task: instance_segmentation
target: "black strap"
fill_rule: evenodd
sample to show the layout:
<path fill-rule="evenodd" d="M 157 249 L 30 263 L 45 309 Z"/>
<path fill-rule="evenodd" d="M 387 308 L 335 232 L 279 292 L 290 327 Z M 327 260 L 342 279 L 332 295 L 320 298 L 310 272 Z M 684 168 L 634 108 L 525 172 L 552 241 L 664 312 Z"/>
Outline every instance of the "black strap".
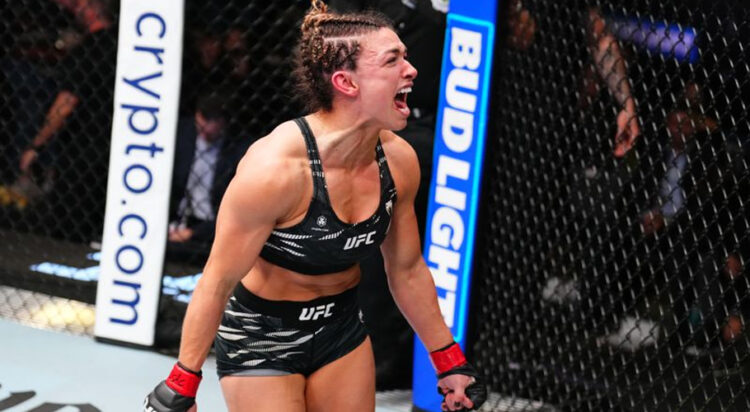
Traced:
<path fill-rule="evenodd" d="M 314 198 L 326 204 L 330 205 L 321 159 L 315 138 L 309 125 L 304 117 L 293 119 L 300 129 L 304 137 L 307 149 L 309 163 L 311 168 L 313 180 Z"/>
<path fill-rule="evenodd" d="M 314 135 L 307 121 L 304 117 L 293 119 L 300 129 L 304 137 L 307 149 L 309 161 L 312 171 L 315 192 L 315 196 L 320 200 L 330 205 L 331 203 L 328 194 L 320 155 Z M 375 155 L 380 173 L 381 193 L 384 193 L 392 184 L 392 179 L 384 151 L 381 144 L 381 140 L 378 139 L 375 150 Z"/>
<path fill-rule="evenodd" d="M 322 165 L 318 148 L 316 143 L 315 138 L 309 125 L 305 118 L 301 117 L 294 120 L 300 129 L 304 137 L 311 167 L 314 173 L 314 176 L 321 176 L 322 178 L 323 172 Z"/>

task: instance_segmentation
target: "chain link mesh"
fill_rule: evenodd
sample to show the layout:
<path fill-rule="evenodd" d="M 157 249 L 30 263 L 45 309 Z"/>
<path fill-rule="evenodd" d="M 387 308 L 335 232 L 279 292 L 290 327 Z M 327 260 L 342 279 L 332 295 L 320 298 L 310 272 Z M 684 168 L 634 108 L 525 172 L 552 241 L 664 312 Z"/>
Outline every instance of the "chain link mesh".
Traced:
<path fill-rule="evenodd" d="M 750 312 L 746 263 L 750 255 L 747 203 L 750 195 L 748 104 L 750 93 L 747 47 L 750 40 L 750 14 L 741 2 L 686 1 L 682 2 L 550 2 L 524 0 L 506 2 L 501 18 L 492 112 L 494 119 L 488 145 L 480 226 L 488 228 L 479 235 L 474 293 L 473 356 L 496 393 L 547 402 L 524 410 L 749 410 L 747 322 Z M 637 138 L 630 151 L 618 131 L 618 124 Z M 626 111 L 631 102 L 635 103 L 635 116 Z"/>
<path fill-rule="evenodd" d="M 739 2 L 666 2 L 644 1 L 614 4 L 578 1 L 562 3 L 511 0 L 502 5 L 493 100 L 493 121 L 486 159 L 484 197 L 475 288 L 472 353 L 495 392 L 547 402 L 563 410 L 747 410 L 748 342 L 748 221 L 745 211 L 750 183 L 748 168 L 748 45 L 750 29 L 748 10 Z M 77 1 L 25 0 L 5 3 L 0 14 L 0 264 L 0 315 L 77 333 L 91 333 L 109 142 L 116 28 L 92 31 L 96 22 L 76 8 Z M 184 128 L 194 127 L 196 109 L 203 106 L 211 119 L 224 118 L 224 136 L 234 153 L 300 111 L 289 90 L 290 52 L 306 1 L 235 1 L 187 1 L 181 115 Z M 170 348 L 179 337 L 179 321 L 210 241 L 210 237 L 169 246 L 158 340 Z M 615 156 L 618 119 L 630 131 L 629 115 L 620 116 L 627 103 L 628 88 L 635 104 L 638 129 L 634 147 L 621 157 Z M 172 192 L 172 218 L 177 227 L 209 219 L 211 214 L 186 220 L 181 205 L 192 170 L 187 168 L 182 191 Z M 71 115 L 46 139 L 34 138 L 71 106 Z M 101 16 L 116 18 L 116 2 L 102 2 Z M 27 169 L 19 167 L 24 157 L 34 157 Z"/>
<path fill-rule="evenodd" d="M 3 3 L 0 19 L 0 246 L 0 314 L 38 326 L 91 334 L 104 209 L 116 57 L 118 1 L 112 0 L 24 0 Z M 292 97 L 290 78 L 292 51 L 299 21 L 310 3 L 290 0 L 241 2 L 220 0 L 186 2 L 182 83 L 173 185 L 170 201 L 170 230 L 156 344 L 167 350 L 175 350 L 185 306 L 195 285 L 212 239 L 216 208 L 240 158 L 250 143 L 269 132 L 274 126 L 299 114 L 300 106 Z M 218 139 L 202 146 L 196 139 L 198 133 L 214 135 Z"/>

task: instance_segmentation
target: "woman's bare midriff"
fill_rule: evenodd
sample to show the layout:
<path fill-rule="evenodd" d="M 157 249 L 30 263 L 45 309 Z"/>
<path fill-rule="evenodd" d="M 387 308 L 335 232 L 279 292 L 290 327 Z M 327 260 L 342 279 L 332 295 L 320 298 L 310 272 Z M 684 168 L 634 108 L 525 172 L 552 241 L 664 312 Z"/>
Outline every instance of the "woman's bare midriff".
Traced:
<path fill-rule="evenodd" d="M 360 272 L 359 265 L 338 273 L 311 276 L 302 274 L 285 269 L 270 263 L 259 257 L 251 271 L 241 281 L 244 287 L 257 296 L 269 300 L 307 301 L 323 296 L 335 295 L 343 292 L 358 284 L 360 280 Z"/>

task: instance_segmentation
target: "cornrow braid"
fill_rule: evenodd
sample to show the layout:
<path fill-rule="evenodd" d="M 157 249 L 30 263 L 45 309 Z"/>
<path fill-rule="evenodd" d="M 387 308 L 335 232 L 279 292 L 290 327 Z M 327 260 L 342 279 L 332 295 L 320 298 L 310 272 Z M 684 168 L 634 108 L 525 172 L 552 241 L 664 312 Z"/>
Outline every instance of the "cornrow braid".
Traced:
<path fill-rule="evenodd" d="M 383 15 L 373 12 L 340 14 L 328 12 L 327 4 L 320 0 L 311 0 L 311 7 L 305 16 L 301 26 L 301 36 L 296 50 L 294 74 L 297 91 L 309 112 L 320 110 L 331 111 L 333 101 L 333 88 L 329 78 L 331 74 L 340 69 L 355 70 L 357 59 L 361 50 L 360 37 L 383 28 L 393 29 L 391 22 Z"/>

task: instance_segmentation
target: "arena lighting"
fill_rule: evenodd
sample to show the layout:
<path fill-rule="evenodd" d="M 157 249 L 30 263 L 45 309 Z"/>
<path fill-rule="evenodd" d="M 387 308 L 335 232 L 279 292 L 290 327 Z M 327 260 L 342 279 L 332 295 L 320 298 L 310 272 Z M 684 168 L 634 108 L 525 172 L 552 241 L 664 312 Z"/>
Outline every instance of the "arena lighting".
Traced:
<path fill-rule="evenodd" d="M 95 312 L 93 305 L 83 303 L 71 300 L 57 299 L 51 300 L 45 303 L 40 306 L 29 311 L 31 324 L 49 325 L 53 327 L 73 327 L 81 329 L 82 331 L 94 326 Z"/>
<path fill-rule="evenodd" d="M 433 157 L 433 165 L 423 253 L 436 285 L 440 310 L 456 341 L 464 348 L 465 344 L 472 267 L 481 176 L 487 125 L 487 119 L 497 5 L 497 0 L 453 0 L 450 4 L 444 44 L 441 84 Z M 417 341 L 414 348 L 413 401 L 416 411 L 439 411 L 442 398 L 436 391 L 436 378 L 426 350 L 421 342 Z"/>
<path fill-rule="evenodd" d="M 45 261 L 31 265 L 28 270 L 47 275 L 79 281 L 86 282 L 94 282 L 99 280 L 101 270 L 99 265 L 82 268 L 54 262 Z M 162 281 L 162 294 L 172 296 L 174 300 L 185 303 L 189 302 L 193 291 L 203 272 L 185 276 L 178 276 L 164 275 Z M 87 258 L 96 262 L 100 261 L 101 253 L 87 253 Z"/>
<path fill-rule="evenodd" d="M 0 293 L 15 297 L 0 307 L 0 318 L 5 317 L 17 320 L 21 324 L 35 328 L 48 329 L 70 332 L 76 334 L 87 334 L 93 329 L 95 316 L 94 306 L 83 302 L 49 295 L 43 293 L 4 286 L 0 288 Z M 23 302 L 22 307 L 17 306 L 16 302 Z M 1 405 L 0 410 L 4 410 Z"/>

